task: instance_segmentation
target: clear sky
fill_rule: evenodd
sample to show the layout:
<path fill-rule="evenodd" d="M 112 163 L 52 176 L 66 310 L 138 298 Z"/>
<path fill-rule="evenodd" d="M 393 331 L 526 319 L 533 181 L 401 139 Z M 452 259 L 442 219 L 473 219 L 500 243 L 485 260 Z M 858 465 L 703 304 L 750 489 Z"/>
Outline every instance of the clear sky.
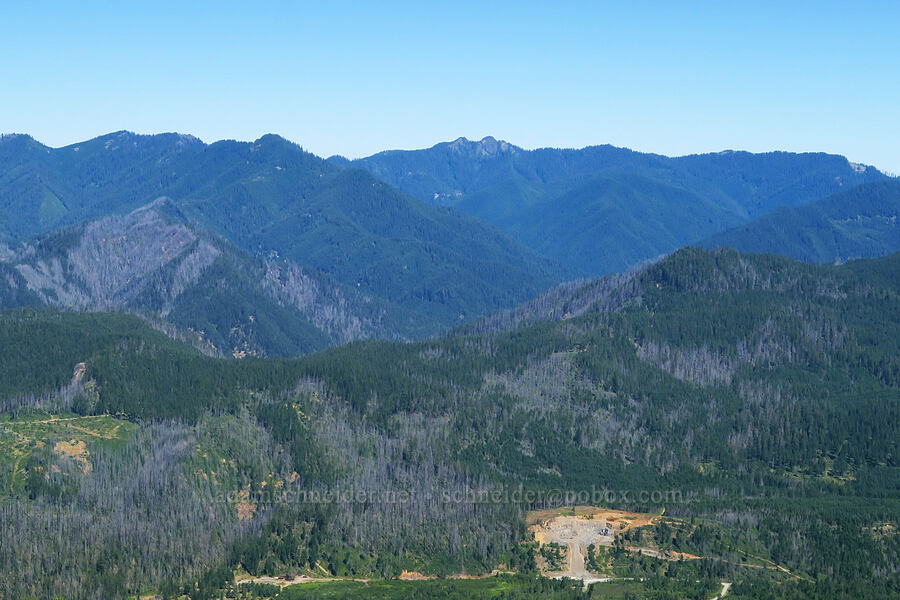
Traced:
<path fill-rule="evenodd" d="M 476 140 L 489 134 L 524 147 L 576 147 L 605 143 L 671 155 L 727 149 L 827 151 L 900 174 L 900 1 L 881 1 L 549 2 L 264 2 L 213 2 L 5 2 L 0 5 L 0 132 L 27 132 L 48 145 L 60 146 L 124 128 L 141 133 L 180 131 L 211 141 L 224 138 L 254 139 L 267 132 L 276 132 L 320 155 L 364 156 L 388 148 L 418 148 L 463 136 Z"/>

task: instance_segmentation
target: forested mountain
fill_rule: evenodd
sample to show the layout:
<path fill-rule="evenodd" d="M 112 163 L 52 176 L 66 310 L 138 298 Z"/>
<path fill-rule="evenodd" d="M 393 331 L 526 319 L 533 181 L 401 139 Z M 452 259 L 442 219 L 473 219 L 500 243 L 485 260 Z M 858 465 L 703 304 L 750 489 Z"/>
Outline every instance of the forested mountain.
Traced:
<path fill-rule="evenodd" d="M 139 314 L 172 336 L 188 340 L 213 355 L 242 357 L 256 355 L 294 356 L 360 338 L 411 339 L 428 335 L 440 328 L 436 320 L 362 294 L 357 289 L 341 285 L 323 273 L 282 259 L 254 257 L 218 238 L 191 226 L 170 200 L 162 198 L 127 214 L 99 218 L 24 242 L 0 259 L 0 265 L 9 275 L 0 284 L 0 308 L 30 305 L 43 305 L 78 311 L 121 311 Z"/>
<path fill-rule="evenodd" d="M 850 163 L 841 156 L 814 154 L 728 152 L 672 158 L 608 146 L 588 147 L 580 150 L 544 149 L 528 151 L 490 137 L 475 143 L 464 138 L 422 150 L 385 152 L 350 162 L 334 156 L 333 164 L 367 169 L 381 179 L 428 203 L 451 206 L 505 230 L 547 257 L 568 263 L 582 275 L 595 276 L 617 271 L 746 222 L 780 207 L 802 206 L 846 188 L 886 177 L 876 169 Z"/>
<path fill-rule="evenodd" d="M 778 209 L 751 222 L 703 240 L 702 245 L 708 247 L 728 246 L 746 252 L 779 254 L 808 262 L 822 263 L 885 255 L 900 250 L 900 181 L 889 180 L 865 184 L 840 192 L 822 200 L 800 207 Z"/>
<path fill-rule="evenodd" d="M 630 268 L 642 260 L 657 257 L 741 221 L 734 213 L 692 192 L 643 176 L 623 173 L 615 176 L 598 178 L 552 200 L 534 205 L 507 226 L 508 231 L 536 251 L 557 261 L 578 266 L 582 275 L 596 275 Z"/>
<path fill-rule="evenodd" d="M 192 222 L 252 253 L 284 258 L 314 268 L 363 293 L 426 316 L 425 331 L 435 322 L 444 327 L 500 307 L 515 305 L 567 277 L 565 268 L 550 268 L 546 262 L 501 233 L 451 209 L 423 204 L 360 170 L 342 170 L 279 137 L 270 134 L 252 143 L 222 141 L 209 145 L 189 136 L 170 134 L 143 136 L 119 132 L 63 148 L 48 148 L 25 135 L 8 135 L 0 139 L 0 211 L 5 217 L 0 224 L 0 241 L 18 240 L 91 218 L 127 213 L 165 195 Z"/>
<path fill-rule="evenodd" d="M 897 463 L 900 415 L 900 255 L 819 267 L 779 257 L 689 248 L 620 276 L 556 288 L 537 300 L 421 343 L 361 341 L 298 359 L 223 361 L 167 339 L 130 316 L 16 310 L 0 314 L 0 346 L 17 348 L 0 363 L 0 438 L 10 449 L 0 467 L 3 517 L 0 525 L 0 594 L 87 597 L 101 585 L 106 597 L 155 589 L 205 599 L 232 585 L 233 572 L 397 576 L 402 568 L 438 574 L 487 572 L 497 566 L 532 574 L 536 554 L 524 530 L 524 510 L 555 506 L 593 491 L 609 506 L 666 515 L 671 521 L 651 529 L 661 551 L 675 549 L 705 558 L 679 563 L 630 555 L 624 546 L 609 549 L 610 567 L 661 587 L 657 578 L 694 585 L 712 579 L 732 581 L 737 598 L 891 598 L 900 568 L 900 467 Z M 117 517 L 145 510 L 164 496 L 163 511 L 176 528 Z M 66 416 L 108 436 L 88 438 L 45 412 Z M 645 598 L 687 597 L 648 586 Z M 131 546 L 151 536 L 159 542 L 136 553 Z M 311 490 L 335 501 L 298 500 Z M 41 445 L 28 441 L 44 430 Z"/>

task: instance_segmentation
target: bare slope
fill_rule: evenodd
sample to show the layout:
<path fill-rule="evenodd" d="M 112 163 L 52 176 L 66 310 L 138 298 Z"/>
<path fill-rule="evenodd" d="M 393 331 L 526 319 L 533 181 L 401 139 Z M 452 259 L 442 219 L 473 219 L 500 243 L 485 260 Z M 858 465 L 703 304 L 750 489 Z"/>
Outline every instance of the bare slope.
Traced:
<path fill-rule="evenodd" d="M 99 218 L 19 245 L 2 266 L 9 273 L 5 307 L 38 303 L 71 310 L 94 311 L 123 311 L 141 314 L 171 334 L 187 334 L 199 345 L 220 355 L 240 357 L 256 355 L 295 355 L 366 337 L 409 338 L 425 334 L 414 314 L 341 285 L 324 274 L 282 259 L 257 259 L 189 224 L 169 200 L 162 199 L 126 214 Z"/>

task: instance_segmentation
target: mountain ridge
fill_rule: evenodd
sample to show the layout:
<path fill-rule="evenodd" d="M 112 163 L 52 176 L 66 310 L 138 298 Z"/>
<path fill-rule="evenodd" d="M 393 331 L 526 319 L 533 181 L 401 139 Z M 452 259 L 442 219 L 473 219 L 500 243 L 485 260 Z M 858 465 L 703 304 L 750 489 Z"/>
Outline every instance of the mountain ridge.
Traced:
<path fill-rule="evenodd" d="M 808 262 L 823 263 L 881 256 L 900 250 L 900 226 L 897 221 L 900 214 L 900 180 L 886 180 L 864 184 L 839 192 L 816 202 L 799 207 L 777 209 L 748 223 L 715 235 L 700 242 L 703 247 L 729 246 L 744 252 L 778 254 Z"/>
<path fill-rule="evenodd" d="M 513 151 L 493 154 L 477 151 L 481 143 L 462 138 L 420 150 L 387 151 L 351 161 L 331 160 L 335 166 L 363 168 L 422 201 L 451 206 L 494 225 L 532 247 L 548 231 L 558 230 L 556 235 L 549 235 L 536 249 L 548 259 L 569 261 L 579 275 L 592 277 L 626 269 L 632 265 L 737 226 L 783 206 L 798 206 L 821 199 L 844 188 L 887 177 L 875 168 L 850 162 L 843 156 L 820 153 L 773 152 L 756 154 L 738 150 L 673 157 L 638 152 L 606 144 L 576 149 L 541 148 L 529 151 L 509 145 Z M 700 201 L 684 211 L 684 221 L 671 214 L 666 226 L 678 235 L 659 240 L 658 223 L 606 221 L 603 213 L 620 201 L 618 192 L 610 196 L 596 189 L 596 182 L 603 178 L 625 184 L 626 179 L 644 178 L 646 189 L 633 189 L 652 214 L 672 205 L 659 199 L 691 194 Z M 709 217 L 708 205 L 716 206 L 713 213 L 723 216 L 713 228 L 692 229 L 688 222 Z M 557 205 L 565 207 L 572 196 L 581 196 L 585 213 L 574 212 L 574 219 L 555 209 Z M 610 247 L 620 250 L 615 255 L 602 251 Z"/>
<path fill-rule="evenodd" d="M 457 211 L 423 204 L 363 171 L 340 169 L 280 136 L 270 133 L 252 142 L 220 141 L 209 144 L 182 134 L 139 135 L 128 132 L 116 132 L 55 150 L 15 137 L 34 151 L 20 152 L 18 143 L 0 145 L 0 208 L 12 217 L 0 225 L 0 235 L 7 243 L 88 219 L 130 212 L 160 196 L 167 196 L 191 222 L 253 254 L 275 254 L 302 265 L 308 265 L 359 291 L 427 317 L 424 329 L 431 332 L 504 306 L 512 306 L 565 278 L 566 269 L 549 263 L 502 233 Z"/>
<path fill-rule="evenodd" d="M 427 319 L 345 287 L 325 275 L 285 260 L 256 258 L 194 226 L 169 198 L 160 198 L 127 214 L 97 218 L 42 236 L 8 251 L 0 265 L 11 275 L 5 282 L 4 309 L 31 303 L 76 311 L 124 311 L 147 317 L 178 337 L 187 337 L 220 354 L 237 356 L 268 355 L 294 355 L 361 338 L 412 339 L 428 331 Z"/>

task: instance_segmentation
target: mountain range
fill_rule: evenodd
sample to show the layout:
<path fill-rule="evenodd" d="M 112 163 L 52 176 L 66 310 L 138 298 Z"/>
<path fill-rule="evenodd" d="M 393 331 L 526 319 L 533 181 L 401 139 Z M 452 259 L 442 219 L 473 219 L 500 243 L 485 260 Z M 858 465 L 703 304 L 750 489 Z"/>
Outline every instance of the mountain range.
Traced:
<path fill-rule="evenodd" d="M 763 600 L 897 598 L 900 568 L 900 447 L 900 181 L 834 155 L 735 152 L 671 158 L 605 146 L 573 150 L 524 150 L 506 142 L 460 140 L 419 151 L 382 153 L 362 160 L 322 159 L 277 136 L 206 144 L 190 136 L 117 133 L 63 148 L 49 148 L 22 134 L 0 139 L 0 408 L 0 597 L 7 598 L 376 598 L 485 598 L 579 600 L 601 597 Z M 558 517 L 598 533 L 583 543 L 558 545 L 535 532 Z M 605 581 L 588 588 L 560 573 L 582 577 Z"/>
<path fill-rule="evenodd" d="M 568 265 L 582 276 L 593 277 L 627 269 L 638 262 L 664 254 L 745 223 L 781 207 L 798 207 L 866 182 L 887 178 L 873 167 L 852 163 L 843 157 L 819 153 L 799 154 L 780 152 L 757 154 L 730 151 L 674 158 L 638 152 L 606 145 L 577 149 L 546 149 L 528 150 L 488 137 L 476 142 L 462 138 L 421 150 L 383 152 L 351 162 L 336 156 L 330 159 L 334 164 L 362 168 L 424 202 L 454 207 L 506 231 L 545 257 Z"/>
<path fill-rule="evenodd" d="M 816 263 L 885 255 L 898 249 L 898 183 L 875 169 L 825 154 L 727 152 L 672 158 L 603 145 L 574 150 L 525 150 L 490 137 L 474 143 L 463 138 L 418 151 L 389 151 L 352 162 L 337 156 L 324 160 L 273 134 L 252 142 L 219 141 L 210 145 L 183 134 L 140 135 L 118 132 L 62 148 L 49 148 L 23 134 L 0 137 L 0 308 L 37 305 L 69 310 L 114 310 L 138 314 L 156 327 L 218 356 L 293 356 L 358 339 L 418 340 L 500 309 L 509 309 L 565 281 L 623 271 L 689 244 L 780 254 Z"/>
<path fill-rule="evenodd" d="M 52 150 L 21 134 L 0 139 L 0 211 L 9 216 L 0 225 L 0 240 L 6 240 L 6 253 L 28 251 L 11 249 L 18 243 L 32 245 L 33 237 L 87 220 L 125 215 L 164 196 L 195 232 L 201 231 L 271 263 L 283 260 L 324 275 L 365 298 L 401 309 L 406 323 L 387 337 L 429 334 L 495 309 L 520 302 L 568 276 L 565 268 L 558 269 L 498 231 L 452 209 L 423 204 L 360 170 L 341 170 L 277 136 L 266 136 L 251 144 L 225 141 L 207 145 L 192 137 L 173 134 L 142 137 L 122 131 L 68 147 Z M 172 251 L 156 247 L 134 250 L 135 256 Z M 143 244 L 159 244 L 153 236 L 144 236 Z M 89 233 L 106 228 L 108 223 L 83 230 Z M 228 329 L 247 325 L 233 321 Z M 350 330 L 338 338 L 358 335 Z M 223 310 L 241 312 L 234 305 Z"/>

